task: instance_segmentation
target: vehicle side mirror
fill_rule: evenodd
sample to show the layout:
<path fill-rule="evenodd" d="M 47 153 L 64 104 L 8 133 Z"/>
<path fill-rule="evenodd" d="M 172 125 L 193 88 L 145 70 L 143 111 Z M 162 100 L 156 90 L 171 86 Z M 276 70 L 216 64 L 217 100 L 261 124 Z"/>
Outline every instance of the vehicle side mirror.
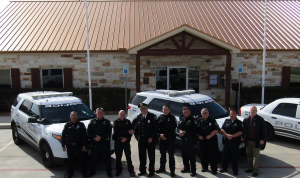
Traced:
<path fill-rule="evenodd" d="M 42 118 L 39 122 L 44 125 L 48 122 L 47 121 L 46 118 Z"/>
<path fill-rule="evenodd" d="M 38 123 L 37 118 L 35 117 L 29 117 L 28 119 L 28 123 Z"/>

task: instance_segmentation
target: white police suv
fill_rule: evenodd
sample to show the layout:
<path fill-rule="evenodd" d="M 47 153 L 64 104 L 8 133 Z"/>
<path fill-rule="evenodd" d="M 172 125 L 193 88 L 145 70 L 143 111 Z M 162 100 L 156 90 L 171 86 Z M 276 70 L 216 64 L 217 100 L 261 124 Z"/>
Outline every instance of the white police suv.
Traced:
<path fill-rule="evenodd" d="M 221 128 L 225 120 L 225 119 L 229 118 L 229 114 L 228 110 L 208 96 L 206 95 L 198 94 L 193 90 L 176 91 L 174 90 L 155 90 L 153 91 L 149 91 L 137 93 L 130 104 L 128 104 L 128 119 L 132 121 L 135 119 L 140 112 L 137 104 L 142 103 L 148 104 L 148 111 L 154 114 L 158 117 L 159 115 L 163 114 L 162 107 L 166 104 L 170 106 L 170 113 L 174 115 L 179 122 L 179 116 L 183 114 L 182 107 L 189 107 L 193 116 L 201 116 L 201 109 L 206 107 L 209 111 L 209 116 L 215 119 Z M 220 152 L 223 148 L 222 139 L 222 135 L 218 133 L 218 143 Z M 177 137 L 179 140 L 179 134 L 177 130 Z M 241 144 L 240 148 L 244 147 L 244 144 Z M 239 116 L 238 119 L 243 120 Z"/>
<path fill-rule="evenodd" d="M 84 123 L 87 128 L 89 121 L 94 117 L 93 112 L 78 98 L 73 96 L 73 92 L 50 92 L 32 92 L 19 94 L 11 107 L 11 120 L 12 136 L 15 144 L 19 145 L 25 141 L 41 152 L 43 164 L 47 167 L 53 167 L 57 163 L 61 164 L 67 157 L 67 153 L 62 151 L 61 139 L 62 131 L 66 122 L 70 122 L 70 115 L 71 111 L 76 111 L 78 115 L 78 120 Z M 111 149 L 113 149 L 113 141 L 111 144 Z"/>
<path fill-rule="evenodd" d="M 267 105 L 265 104 L 261 104 L 255 103 L 246 105 L 241 107 L 239 113 L 242 117 L 246 117 L 250 115 L 250 109 L 253 105 L 257 107 L 257 114 L 264 118 L 267 123 L 267 140 L 271 139 L 276 135 L 292 138 L 300 140 L 300 98 L 283 98 L 274 101 Z"/>

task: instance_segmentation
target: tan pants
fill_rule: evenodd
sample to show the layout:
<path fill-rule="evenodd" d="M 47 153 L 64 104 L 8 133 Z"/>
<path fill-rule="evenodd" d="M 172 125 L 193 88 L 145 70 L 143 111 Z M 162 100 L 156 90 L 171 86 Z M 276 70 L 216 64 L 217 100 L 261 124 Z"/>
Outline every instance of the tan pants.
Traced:
<path fill-rule="evenodd" d="M 252 170 L 253 170 L 254 173 L 258 173 L 259 164 L 260 152 L 260 148 L 255 148 L 255 142 L 253 141 L 248 140 L 247 143 L 246 151 L 247 153 L 247 159 L 249 164 L 249 168 Z"/>

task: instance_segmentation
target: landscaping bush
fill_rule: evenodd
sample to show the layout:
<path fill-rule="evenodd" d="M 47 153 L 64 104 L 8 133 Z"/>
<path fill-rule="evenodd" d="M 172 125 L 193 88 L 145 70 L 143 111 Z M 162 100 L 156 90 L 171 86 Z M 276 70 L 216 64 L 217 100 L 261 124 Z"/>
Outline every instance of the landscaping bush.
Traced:
<path fill-rule="evenodd" d="M 300 93 L 299 91 L 300 87 L 298 86 L 293 86 L 287 87 L 277 86 L 271 87 L 267 86 L 269 87 L 265 87 L 265 92 L 264 103 L 268 104 L 269 103 L 273 102 L 274 100 L 282 98 L 293 97 L 300 98 Z M 243 87 L 241 90 L 241 106 L 252 103 L 261 103 L 262 87 L 260 86 L 256 86 L 252 87 Z"/>
<path fill-rule="evenodd" d="M 100 88 L 92 88 L 92 102 L 93 110 L 98 107 L 102 107 L 107 111 L 117 111 L 122 109 L 126 109 L 125 106 L 125 88 L 108 88 L 102 87 Z M 14 101 L 19 93 L 31 92 L 36 91 L 50 91 L 69 92 L 73 92 L 73 95 L 79 98 L 89 107 L 89 89 L 87 88 L 45 88 L 37 90 L 38 89 L 25 88 L 13 89 L 1 88 L 0 91 L 0 96 L 1 100 L 0 105 L 0 111 L 4 111 L 5 112 L 10 111 L 11 106 Z M 130 93 L 130 89 L 127 89 L 127 102 L 129 102 Z"/>

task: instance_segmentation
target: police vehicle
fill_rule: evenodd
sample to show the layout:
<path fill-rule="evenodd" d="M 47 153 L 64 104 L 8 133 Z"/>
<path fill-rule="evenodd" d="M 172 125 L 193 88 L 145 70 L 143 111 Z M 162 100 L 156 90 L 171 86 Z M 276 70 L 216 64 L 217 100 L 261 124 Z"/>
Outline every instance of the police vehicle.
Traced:
<path fill-rule="evenodd" d="M 63 152 L 61 143 L 62 133 L 65 123 L 70 121 L 70 115 L 71 111 L 76 111 L 78 115 L 78 120 L 84 123 L 86 127 L 87 127 L 91 119 L 95 117 L 92 111 L 78 98 L 73 96 L 73 92 L 58 92 L 46 91 L 44 92 L 31 92 L 19 94 L 11 107 L 11 120 L 12 136 L 15 144 L 18 145 L 25 141 L 39 151 L 40 151 L 43 163 L 47 167 L 52 167 L 63 162 L 67 157 L 67 152 Z M 114 144 L 111 140 L 111 150 L 114 150 Z"/>
<path fill-rule="evenodd" d="M 274 101 L 267 105 L 265 104 L 259 104 L 255 103 L 246 105 L 241 107 L 239 111 L 239 115 L 243 117 L 248 117 L 250 114 L 250 109 L 253 105 L 257 107 L 257 114 L 264 118 L 267 124 L 267 140 L 271 139 L 276 135 L 292 138 L 300 140 L 300 98 L 283 98 Z"/>
<path fill-rule="evenodd" d="M 154 114 L 158 117 L 159 115 L 163 114 L 162 107 L 166 104 L 170 106 L 170 113 L 175 115 L 177 122 L 179 121 L 179 117 L 183 114 L 182 107 L 189 107 L 191 111 L 192 115 L 201 117 L 201 109 L 206 108 L 209 110 L 209 116 L 215 119 L 221 128 L 224 122 L 229 116 L 229 111 L 221 105 L 213 100 L 213 99 L 206 95 L 195 93 L 195 90 L 185 90 L 181 91 L 171 90 L 156 90 L 152 91 L 148 91 L 137 93 L 137 95 L 133 98 L 132 102 L 128 104 L 128 119 L 134 123 L 133 119 L 134 120 L 140 112 L 137 104 L 142 103 L 148 104 L 148 111 Z M 217 133 L 219 150 L 222 151 L 223 147 L 222 140 L 222 134 Z M 179 140 L 179 134 L 177 129 L 176 134 Z M 240 148 L 244 148 L 244 144 L 240 144 Z M 242 121 L 244 119 L 241 117 L 237 117 Z"/>

